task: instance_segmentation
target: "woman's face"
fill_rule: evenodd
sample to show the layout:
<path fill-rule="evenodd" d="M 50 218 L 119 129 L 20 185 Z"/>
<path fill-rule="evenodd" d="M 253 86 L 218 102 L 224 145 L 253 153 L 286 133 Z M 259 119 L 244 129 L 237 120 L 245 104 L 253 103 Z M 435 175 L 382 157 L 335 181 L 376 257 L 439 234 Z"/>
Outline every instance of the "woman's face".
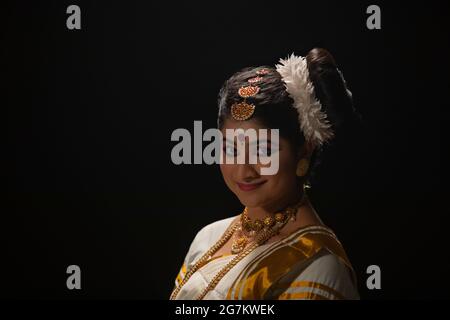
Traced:
<path fill-rule="evenodd" d="M 261 125 L 259 121 L 252 119 L 244 121 L 238 121 L 228 118 L 225 122 L 221 130 L 224 138 L 222 150 L 223 161 L 221 161 L 220 168 L 225 181 L 230 190 L 236 195 L 244 206 L 251 207 L 267 207 L 276 206 L 278 202 L 294 192 L 298 192 L 298 189 L 296 173 L 297 163 L 300 158 L 297 152 L 286 139 L 279 137 L 278 145 L 271 139 L 270 128 L 266 140 L 258 134 L 255 148 L 258 156 L 258 161 L 252 165 L 249 160 L 249 154 L 253 150 L 248 146 L 255 142 L 246 137 L 244 142 L 245 146 L 245 164 L 238 164 L 236 159 L 238 154 L 237 143 L 226 139 L 226 129 L 241 129 L 246 130 L 252 128 L 258 133 L 258 129 L 268 129 Z M 262 164 L 259 158 L 271 155 L 265 152 L 266 147 L 272 151 L 272 156 L 276 156 L 277 152 L 279 162 L 278 171 L 272 175 L 261 175 L 261 168 L 270 166 L 270 164 Z M 229 163 L 235 158 L 234 164 Z"/>

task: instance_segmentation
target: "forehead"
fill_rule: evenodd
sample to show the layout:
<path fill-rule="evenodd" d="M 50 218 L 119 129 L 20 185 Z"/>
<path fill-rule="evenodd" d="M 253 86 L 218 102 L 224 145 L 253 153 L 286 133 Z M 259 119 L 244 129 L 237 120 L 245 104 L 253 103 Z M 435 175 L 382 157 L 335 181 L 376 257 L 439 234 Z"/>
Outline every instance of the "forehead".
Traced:
<path fill-rule="evenodd" d="M 256 129 L 254 130 L 263 129 L 270 129 L 265 126 L 259 121 L 255 119 L 249 119 L 244 121 L 240 121 L 229 118 L 227 118 L 224 122 L 222 129 L 221 129 L 224 134 L 226 129 L 244 129 L 242 130 L 251 129 Z"/>
<path fill-rule="evenodd" d="M 273 130 L 264 125 L 259 121 L 255 119 L 251 119 L 243 121 L 240 121 L 232 119 L 228 119 L 224 121 L 223 128 L 222 126 L 221 130 L 224 140 L 228 140 L 231 141 L 235 139 L 241 143 L 245 141 L 250 142 L 257 141 L 268 140 L 275 144 L 282 143 L 282 139 L 278 133 L 275 137 Z M 253 129 L 256 135 L 254 136 L 250 133 L 249 129 Z"/>

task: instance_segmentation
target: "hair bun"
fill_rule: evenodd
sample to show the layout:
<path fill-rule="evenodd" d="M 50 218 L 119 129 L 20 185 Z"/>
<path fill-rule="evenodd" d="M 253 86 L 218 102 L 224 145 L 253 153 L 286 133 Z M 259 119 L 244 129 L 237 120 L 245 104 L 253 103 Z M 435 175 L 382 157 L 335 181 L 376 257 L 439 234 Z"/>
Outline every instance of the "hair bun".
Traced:
<path fill-rule="evenodd" d="M 319 100 L 337 136 L 339 136 L 340 132 L 346 127 L 350 127 L 360 120 L 360 115 L 354 110 L 352 95 L 346 84 L 343 75 L 337 67 L 335 60 L 329 51 L 321 48 L 314 48 L 307 54 L 306 59 L 308 65 L 309 77 L 314 86 L 316 96 Z"/>
<path fill-rule="evenodd" d="M 327 66 L 332 68 L 336 68 L 336 63 L 332 55 L 325 49 L 319 48 L 315 48 L 311 50 L 310 51 L 306 57 L 308 65 L 308 68 L 320 67 L 324 67 Z"/>

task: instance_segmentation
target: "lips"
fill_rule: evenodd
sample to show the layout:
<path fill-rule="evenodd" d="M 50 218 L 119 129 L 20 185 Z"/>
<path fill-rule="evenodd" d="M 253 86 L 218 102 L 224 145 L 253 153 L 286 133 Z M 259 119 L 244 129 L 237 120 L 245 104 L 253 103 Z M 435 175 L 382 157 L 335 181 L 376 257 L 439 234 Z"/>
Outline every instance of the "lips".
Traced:
<path fill-rule="evenodd" d="M 263 182 L 253 183 L 237 183 L 238 187 L 242 190 L 245 191 L 249 191 L 257 189 L 259 187 L 265 183 L 267 182 L 265 181 L 261 181 Z"/>

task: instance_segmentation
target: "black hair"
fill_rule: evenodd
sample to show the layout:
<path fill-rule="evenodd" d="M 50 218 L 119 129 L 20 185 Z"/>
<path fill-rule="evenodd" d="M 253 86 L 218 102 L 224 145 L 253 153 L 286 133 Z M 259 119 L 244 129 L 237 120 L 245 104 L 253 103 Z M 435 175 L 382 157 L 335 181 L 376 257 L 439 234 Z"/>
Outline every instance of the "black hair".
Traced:
<path fill-rule="evenodd" d="M 305 143 L 305 137 L 301 131 L 297 112 L 293 105 L 293 100 L 288 93 L 280 75 L 274 67 L 266 66 L 244 68 L 230 77 L 221 88 L 218 99 L 219 108 L 218 121 L 218 128 L 222 128 L 225 121 L 231 114 L 231 107 L 233 103 L 243 101 L 238 92 L 239 87 L 249 85 L 248 80 L 256 76 L 257 71 L 266 68 L 269 72 L 263 76 L 263 81 L 259 82 L 260 91 L 255 96 L 247 98 L 247 102 L 255 104 L 256 108 L 251 118 L 261 122 L 265 126 L 269 128 L 278 128 L 281 137 L 285 138 L 297 151 Z M 346 125 L 359 119 L 359 114 L 354 110 L 352 95 L 348 88 L 341 72 L 338 68 L 333 57 L 326 49 L 314 48 L 306 56 L 309 77 L 314 87 L 316 97 L 320 102 L 335 135 L 335 139 L 325 144 L 330 146 Z M 323 147 L 314 149 L 311 159 L 311 164 L 308 176 L 309 177 L 319 163 Z"/>

